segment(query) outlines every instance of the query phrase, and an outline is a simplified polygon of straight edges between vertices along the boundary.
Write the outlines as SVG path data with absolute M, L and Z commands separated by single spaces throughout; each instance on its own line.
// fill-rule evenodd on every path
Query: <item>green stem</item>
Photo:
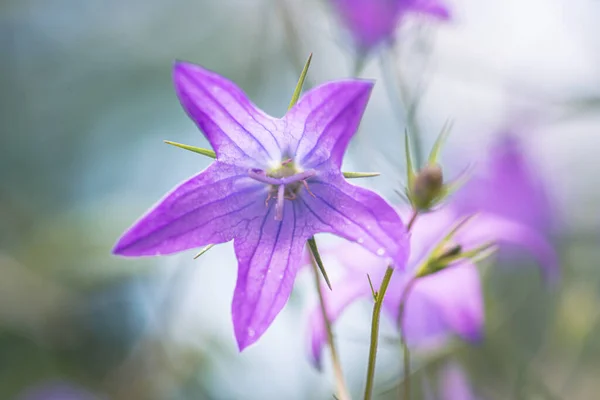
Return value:
M 401 124 L 406 124 L 411 138 L 412 149 L 415 161 L 415 165 L 417 170 L 421 168 L 424 155 L 423 150 L 421 134 L 419 126 L 416 120 L 416 116 L 419 104 L 418 99 L 410 93 L 410 90 L 404 82 L 402 75 L 399 71 L 394 70 L 394 60 L 395 52 L 393 48 L 388 52 L 382 52 L 380 60 L 380 66 L 383 78 L 385 89 L 392 109 L 397 109 L 401 111 L 400 113 L 394 113 L 399 119 Z
M 353 78 L 359 78 L 363 71 L 365 67 L 366 63 L 366 54 L 361 53 L 355 54 L 354 62 L 351 73 Z
M 372 396 L 376 358 L 378 345 L 379 335 L 380 315 L 383 302 L 382 301 L 389 285 L 392 276 L 395 268 L 388 267 L 381 284 L 380 289 L 377 294 L 377 298 L 373 308 L 371 328 L 371 333 L 368 364 L 366 385 L 364 397 L 365 400 L 370 400 Z
M 315 283 L 319 299 L 320 306 L 327 335 L 327 339 L 331 354 L 333 369 L 335 377 L 337 397 L 340 400 L 350 400 L 351 398 L 347 389 L 341 365 L 335 344 L 334 338 L 325 303 L 323 294 L 321 288 L 319 275 L 320 275 L 316 262 L 313 260 L 312 264 L 315 279 Z
M 405 335 L 404 320 L 406 304 L 409 294 L 417 281 L 418 277 L 414 276 L 409 281 L 402 294 L 399 308 L 398 321 L 400 327 L 401 341 L 403 352 L 404 378 L 404 400 L 409 400 L 411 391 L 411 383 L 410 360 L 410 354 Z
M 378 292 L 377 293 L 376 300 L 373 309 L 371 327 L 371 332 L 369 354 L 367 372 L 366 384 L 364 396 L 364 400 L 370 400 L 372 397 L 374 382 L 374 377 L 379 335 L 380 316 L 384 298 L 393 274 L 394 268 L 388 266 Z M 418 212 L 414 210 L 407 226 L 407 231 L 410 231 L 417 217 Z

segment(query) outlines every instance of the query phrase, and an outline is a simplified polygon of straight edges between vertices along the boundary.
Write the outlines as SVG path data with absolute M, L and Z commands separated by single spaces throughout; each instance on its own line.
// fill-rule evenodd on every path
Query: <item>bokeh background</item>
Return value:
M 171 68 L 174 59 L 197 62 L 235 80 L 268 114 L 283 116 L 306 55 L 314 52 L 309 84 L 351 76 L 355 57 L 349 37 L 326 0 L 103 0 L 3 0 L 0 7 L 0 399 L 331 399 L 332 379 L 329 368 L 319 374 L 306 359 L 306 313 L 314 298 L 310 277 L 301 274 L 291 300 L 262 340 L 239 355 L 229 313 L 237 266 L 231 244 L 220 245 L 195 261 L 191 252 L 163 258 L 123 259 L 110 255 L 117 237 L 165 192 L 209 164 L 208 158 L 163 144 L 164 139 L 207 147 L 207 142 L 180 108 L 172 87 Z M 449 117 L 455 124 L 442 158 L 448 177 L 476 161 L 499 133 L 510 130 L 518 136 L 557 210 L 552 237 L 560 254 L 564 277 L 556 289 L 547 288 L 532 265 L 515 268 L 492 266 L 484 273 L 487 317 L 485 342 L 475 347 L 458 342 L 450 349 L 427 359 L 417 359 L 416 386 L 426 386 L 439 361 L 449 357 L 459 361 L 482 399 L 595 399 L 600 389 L 600 213 L 600 161 L 600 2 L 593 0 L 448 0 L 454 18 L 448 23 L 433 23 L 421 17 L 409 17 L 399 29 L 395 52 L 384 51 L 370 57 L 361 76 L 378 80 L 359 133 L 346 159 L 346 169 L 380 171 L 384 176 L 360 184 L 369 185 L 397 204 L 395 193 L 404 174 L 403 132 L 406 122 L 392 82 L 401 82 L 409 99 L 419 105 L 414 121 L 420 128 L 427 149 Z M 351 391 L 361 393 L 366 367 L 369 303 L 353 305 L 335 328 Z M 399 339 L 388 321 L 382 334 L 376 393 L 382 398 L 395 398 L 401 360 Z

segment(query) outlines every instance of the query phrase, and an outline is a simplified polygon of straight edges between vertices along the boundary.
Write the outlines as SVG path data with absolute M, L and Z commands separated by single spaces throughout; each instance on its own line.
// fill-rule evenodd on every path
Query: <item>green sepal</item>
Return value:
M 376 303 L 378 294 L 377 292 L 374 288 L 372 281 L 369 274 L 367 274 L 368 281 L 370 286 L 372 296 L 374 301 L 375 301 Z
M 433 146 L 428 159 L 429 164 L 434 164 L 438 163 L 439 157 L 440 152 L 442 147 L 446 140 L 452 128 L 453 123 L 449 119 L 444 125 Z
M 470 250 L 466 251 L 459 254 L 448 257 L 441 259 L 448 264 L 461 259 L 469 259 L 472 261 L 480 261 L 489 256 L 496 250 L 496 244 L 493 242 L 489 242 Z
M 409 139 L 408 131 L 409 130 L 405 129 L 405 155 L 407 174 L 407 186 L 408 190 L 407 192 L 409 200 L 411 199 L 410 192 L 413 188 L 415 177 L 415 173 L 412 161 L 410 146 Z
M 437 272 L 446 267 L 449 263 L 440 263 L 440 260 L 444 258 L 447 254 L 446 246 L 459 229 L 466 225 L 470 220 L 476 216 L 476 214 L 472 214 L 464 217 L 457 222 L 440 241 L 429 254 L 428 258 L 421 265 L 417 270 L 416 277 L 422 277 Z M 462 255 L 462 252 L 458 253 Z
M 177 147 L 190 151 L 206 156 L 211 158 L 216 159 L 216 154 L 213 150 L 196 147 L 171 141 L 165 140 L 164 139 L 164 143 Z
M 439 196 L 435 200 L 436 202 L 440 202 L 455 193 L 459 189 L 467 183 L 471 176 L 471 171 L 467 168 L 457 177 L 453 180 L 443 186 Z
M 215 246 L 214 244 L 210 244 L 204 247 L 204 248 L 200 250 L 200 252 L 196 254 L 193 258 L 193 259 L 197 259 L 198 258 L 204 254 L 208 251 L 213 247 Z
M 491 255 L 496 249 L 496 244 L 493 242 L 488 242 L 473 249 L 464 251 L 460 245 L 449 247 L 448 246 L 456 232 L 467 224 L 477 214 L 474 214 L 463 218 L 455 224 L 445 236 L 435 247 L 430 253 L 426 261 L 421 264 L 417 270 L 416 276 L 420 278 L 440 271 L 444 269 L 454 262 L 462 260 L 470 260 L 474 262 L 478 262 Z
M 343 176 L 348 179 L 362 178 L 366 178 L 375 177 L 379 176 L 381 174 L 378 172 L 343 172 Z
M 310 53 L 301 73 L 300 77 L 298 81 L 291 100 L 288 107 L 288 110 L 292 108 L 297 102 L 302 92 L 302 90 L 308 70 L 312 59 L 312 53 Z
M 310 237 L 307 242 L 310 250 L 317 265 L 324 278 L 327 285 L 330 290 L 333 290 L 329 279 L 325 269 L 319 252 L 314 237 Z

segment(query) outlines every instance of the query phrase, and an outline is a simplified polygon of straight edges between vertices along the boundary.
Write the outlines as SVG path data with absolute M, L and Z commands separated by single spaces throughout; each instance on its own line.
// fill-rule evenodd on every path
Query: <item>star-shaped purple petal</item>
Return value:
M 310 91 L 282 118 L 273 118 L 258 109 L 235 84 L 215 73 L 193 64 L 178 62 L 174 68 L 175 89 L 184 109 L 208 139 L 217 156 L 216 161 L 205 170 L 178 186 L 127 231 L 115 246 L 114 253 L 128 256 L 145 256 L 170 254 L 192 248 L 233 240 L 238 263 L 238 276 L 232 306 L 234 329 L 239 348 L 243 349 L 257 340 L 272 322 L 289 298 L 302 255 L 302 250 L 307 239 L 317 233 L 327 232 L 361 244 L 364 248 L 395 266 L 404 267 L 408 256 L 408 240 L 404 224 L 393 208 L 374 192 L 349 184 L 340 171 L 343 156 L 348 144 L 358 127 L 372 88 L 372 82 L 361 80 L 349 80 L 327 83 Z

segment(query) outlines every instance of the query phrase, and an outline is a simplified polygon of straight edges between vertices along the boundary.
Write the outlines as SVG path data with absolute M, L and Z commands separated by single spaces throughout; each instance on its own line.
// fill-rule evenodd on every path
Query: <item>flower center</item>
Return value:
M 310 194 L 314 196 L 310 191 L 306 180 L 312 177 L 317 173 L 313 170 L 308 170 L 304 171 L 298 168 L 291 158 L 282 161 L 278 167 L 266 171 L 259 169 L 251 169 L 247 172 L 250 178 L 269 185 L 269 192 L 265 203 L 267 207 L 271 198 L 276 198 L 276 208 L 275 219 L 281 221 L 283 217 L 284 200 L 295 200 L 303 185 Z

